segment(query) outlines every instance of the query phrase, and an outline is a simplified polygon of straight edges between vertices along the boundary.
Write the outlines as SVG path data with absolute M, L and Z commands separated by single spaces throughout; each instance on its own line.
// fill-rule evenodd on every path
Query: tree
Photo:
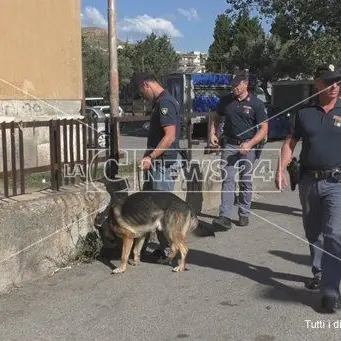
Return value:
M 122 50 L 118 50 L 118 68 L 119 80 L 120 98 L 125 98 L 123 99 L 127 100 L 128 94 L 128 87 L 131 81 L 132 77 L 134 73 L 134 69 L 132 61 L 130 57 L 129 58 L 130 52 L 134 51 L 127 46 L 125 46 Z
M 209 54 L 208 58 L 206 62 L 206 67 L 208 71 L 213 72 L 223 72 L 226 68 L 227 63 L 225 54 L 229 51 L 232 45 L 231 32 L 231 21 L 229 17 L 225 14 L 220 14 L 216 19 L 214 31 L 213 36 L 214 40 L 209 49 Z
M 170 73 L 174 72 L 178 70 L 180 65 L 180 58 L 174 49 L 171 43 L 169 38 L 166 36 L 158 37 L 154 34 L 150 34 L 145 40 L 138 42 L 135 46 L 134 52 L 132 58 L 133 63 L 135 72 L 150 72 L 155 73 L 156 76 L 160 78 L 164 75 Z
M 238 16 L 231 29 L 231 46 L 226 55 L 228 59 L 229 64 L 242 69 L 248 68 L 252 71 L 259 68 L 259 64 L 261 64 L 262 55 L 265 48 L 265 34 L 258 19 L 254 18 L 252 20 L 247 12 L 243 11 Z
M 88 97 L 106 97 L 109 80 L 109 63 L 108 54 L 103 53 L 100 49 L 96 48 L 92 48 L 86 40 L 82 36 L 82 54 L 84 69 L 85 95 Z
M 333 34 L 337 35 L 341 33 L 341 8 L 339 0 L 253 0 L 227 0 L 228 10 L 227 12 L 231 14 L 238 13 L 242 10 L 250 11 L 252 9 L 256 9 L 265 16 L 272 19 L 279 15 L 280 15 L 287 19 L 292 34 L 297 37 L 305 38 L 324 33 Z
M 133 64 L 131 60 L 124 52 L 124 51 L 119 50 L 118 53 L 118 65 L 119 83 L 120 87 L 124 87 L 128 85 L 129 84 L 134 73 L 134 71 Z

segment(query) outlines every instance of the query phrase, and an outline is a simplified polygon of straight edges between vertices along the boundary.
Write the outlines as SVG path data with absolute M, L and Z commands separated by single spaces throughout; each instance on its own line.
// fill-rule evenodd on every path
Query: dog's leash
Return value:
M 142 191 L 141 181 L 141 177 L 143 180 L 144 176 L 144 171 L 143 169 L 139 167 L 138 171 L 137 172 L 137 178 L 139 191 Z

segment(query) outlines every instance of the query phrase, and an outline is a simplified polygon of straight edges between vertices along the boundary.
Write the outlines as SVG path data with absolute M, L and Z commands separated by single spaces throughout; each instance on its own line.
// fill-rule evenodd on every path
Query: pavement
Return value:
M 341 313 L 326 315 L 319 313 L 319 293 L 304 289 L 304 281 L 311 276 L 309 261 L 309 247 L 305 239 L 301 219 L 302 214 L 297 191 L 275 192 L 269 183 L 264 187 L 268 191 L 255 193 L 249 228 L 235 226 L 227 232 L 215 232 L 215 236 L 191 235 L 189 239 L 188 271 L 174 274 L 168 266 L 142 262 L 138 268 L 130 266 L 124 275 L 112 275 L 110 267 L 118 266 L 120 260 L 114 259 L 109 265 L 99 261 L 71 264 L 39 280 L 25 283 L 8 293 L 0 295 L 0 339 L 8 341 L 53 340 L 149 341 L 188 340 L 276 341 L 311 341 L 320 340 L 327 341 L 340 340 L 341 328 Z M 211 221 L 218 213 L 218 206 L 215 210 L 205 211 L 200 216 L 201 226 L 212 230 Z M 124 142 L 134 148 L 137 144 L 142 145 L 141 140 L 130 138 Z M 281 143 L 272 143 L 267 148 L 280 148 Z M 237 220 L 237 207 L 235 207 L 235 217 Z
M 88 264 L 74 264 L 40 280 L 27 283 L 7 294 L 0 296 L 0 327 L 2 340 L 149 340 L 231 340 L 235 341 L 340 340 L 341 314 L 325 315 L 318 312 L 319 294 L 306 290 L 303 283 L 310 275 L 308 245 L 305 240 L 301 220 L 301 213 L 297 192 L 288 191 L 283 193 L 259 193 L 253 205 L 250 226 L 245 228 L 235 226 L 227 232 L 216 232 L 215 236 L 199 237 L 192 235 L 189 240 L 190 250 L 188 260 L 189 271 L 174 274 L 169 266 L 143 263 L 138 267 L 130 266 L 124 275 L 110 275 L 110 267 L 98 261 Z M 219 212 L 215 210 L 204 212 L 200 219 L 209 228 L 211 219 Z M 112 260 L 112 264 L 119 265 L 118 260 Z M 237 207 L 234 215 L 237 219 Z

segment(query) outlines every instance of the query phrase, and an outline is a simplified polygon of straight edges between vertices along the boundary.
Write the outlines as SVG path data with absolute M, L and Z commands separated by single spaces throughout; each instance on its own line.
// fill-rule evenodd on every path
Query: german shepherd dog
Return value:
M 148 234 L 157 230 L 162 231 L 170 244 L 171 250 L 168 260 L 170 263 L 180 251 L 181 258 L 178 266 L 173 269 L 174 272 L 184 271 L 188 249 L 186 239 L 188 234 L 196 229 L 198 225 L 198 221 L 197 217 L 189 205 L 173 193 L 157 191 L 155 192 L 143 192 L 137 192 L 127 197 L 117 204 L 109 208 L 113 211 L 108 215 L 112 217 L 108 223 L 115 235 L 123 240 L 123 244 L 121 258 L 121 266 L 113 270 L 114 274 L 124 273 L 126 269 L 134 241 L 135 241 L 133 252 L 134 257 L 131 265 L 138 265 L 140 262 L 140 255 L 145 239 Z

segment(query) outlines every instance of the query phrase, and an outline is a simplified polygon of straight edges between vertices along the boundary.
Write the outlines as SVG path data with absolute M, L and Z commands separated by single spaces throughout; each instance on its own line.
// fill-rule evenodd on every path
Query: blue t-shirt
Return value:
M 153 151 L 158 145 L 164 136 L 163 128 L 170 125 L 176 125 L 176 139 L 169 148 L 162 154 L 161 158 L 168 161 L 168 163 L 172 163 L 173 159 L 175 161 L 177 158 L 179 146 L 180 132 L 180 106 L 176 99 L 167 91 L 165 90 L 159 97 L 155 103 L 152 110 L 150 121 L 150 125 L 148 137 L 147 146 L 148 150 Z
M 223 116 L 225 119 L 223 134 L 228 137 L 243 140 L 247 140 L 252 139 L 257 132 L 257 126 L 268 119 L 264 103 L 253 95 L 249 94 L 245 99 L 240 101 L 231 94 L 221 98 L 216 111 L 217 111 L 218 115 Z
M 319 106 L 317 104 L 300 110 L 296 115 L 295 120 L 293 123 L 292 132 L 291 136 L 297 141 L 302 139 L 302 147 L 300 155 L 300 162 L 303 169 L 316 170 L 321 170 L 330 169 L 337 166 L 341 166 L 341 154 L 338 148 L 341 144 L 341 100 L 338 100 L 334 108 L 329 113 L 325 113 L 323 109 Z

